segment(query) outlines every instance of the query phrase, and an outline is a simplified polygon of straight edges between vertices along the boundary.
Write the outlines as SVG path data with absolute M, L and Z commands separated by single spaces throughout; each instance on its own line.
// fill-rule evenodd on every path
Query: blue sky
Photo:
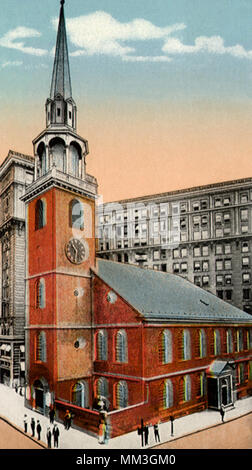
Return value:
M 79 133 L 89 131 L 102 128 L 101 120 L 106 116 L 108 123 L 115 123 L 115 134 L 125 124 L 125 137 L 129 129 L 129 115 L 132 130 L 140 128 L 141 112 L 149 118 L 146 135 L 154 128 L 157 133 L 160 112 L 163 126 L 165 121 L 173 126 L 181 127 L 182 113 L 186 121 L 194 120 L 194 129 L 200 130 L 202 115 L 197 113 L 204 108 L 205 128 L 220 119 L 222 126 L 232 108 L 233 118 L 240 115 L 238 140 L 242 129 L 246 130 L 245 141 L 250 123 L 242 114 L 244 107 L 248 118 L 252 110 L 252 0 L 135 0 L 66 0 L 65 9 L 67 24 L 73 96 L 79 108 Z M 44 126 L 44 104 L 49 93 L 60 0 L 0 0 L 1 11 L 0 22 L 0 105 L 3 111 L 0 121 L 0 127 L 4 135 L 2 140 L 1 157 L 5 156 L 7 149 L 19 143 L 21 152 L 31 153 L 28 143 Z M 166 127 L 156 139 L 164 143 L 168 135 Z M 144 154 L 144 148 L 139 148 L 139 162 Z M 175 165 L 173 158 L 169 152 L 170 165 Z M 22 141 L 16 142 L 20 135 L 25 136 Z M 232 176 L 223 173 L 223 179 Z M 158 183 L 149 190 L 155 191 Z M 227 141 L 228 130 L 224 132 Z M 105 138 L 99 133 L 98 139 Z M 8 116 L 8 124 L 3 119 Z
M 159 99 L 162 94 L 173 99 L 188 99 L 192 96 L 225 96 L 235 91 L 236 98 L 251 97 L 252 30 L 251 26 L 252 4 L 249 0 L 156 0 L 155 2 L 147 0 L 98 0 L 66 0 L 65 8 L 69 31 L 69 46 L 73 81 L 79 82 L 75 93 L 86 91 L 97 96 L 116 94 L 127 98 Z M 15 87 L 21 77 L 24 85 L 29 85 L 30 93 L 37 93 L 34 80 L 42 76 L 41 93 L 47 91 L 52 65 L 52 49 L 55 43 L 55 31 L 52 20 L 58 16 L 59 0 L 0 0 L 2 14 L 0 20 L 0 56 L 1 80 L 7 90 L 14 94 L 23 92 L 22 87 Z M 81 85 L 78 78 L 81 73 L 83 79 Z M 98 76 L 96 83 L 92 79 Z

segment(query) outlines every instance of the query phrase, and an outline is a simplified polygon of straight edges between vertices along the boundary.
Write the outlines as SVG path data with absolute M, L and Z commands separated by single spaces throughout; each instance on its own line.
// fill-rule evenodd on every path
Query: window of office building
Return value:
M 225 277 L 225 284 L 227 285 L 232 283 L 232 275 L 230 274 L 226 274 Z
M 228 243 L 224 245 L 224 253 L 227 254 L 231 254 L 231 244 Z
M 200 247 L 194 247 L 193 252 L 194 252 L 194 256 L 196 257 L 201 256 L 201 251 Z
M 225 259 L 224 262 L 224 269 L 227 270 L 231 270 L 232 268 L 232 266 L 231 259 Z
M 247 289 L 243 289 L 243 300 L 250 300 L 251 293 L 250 289 L 246 288 Z
M 249 265 L 249 257 L 243 257 L 242 260 L 242 267 L 248 267 Z
M 203 276 L 202 279 L 202 286 L 204 287 L 209 286 L 209 276 Z
M 182 264 L 181 262 L 181 271 L 182 273 L 187 272 L 187 262 L 183 262 Z
M 223 254 L 223 246 L 220 244 L 216 244 L 215 247 L 215 253 L 219 255 L 222 254 Z
M 160 258 L 160 251 L 158 250 L 154 250 L 153 253 L 153 260 L 159 260 Z
M 242 243 L 241 250 L 243 253 L 247 253 L 249 250 L 249 242 L 246 241 Z
M 215 220 L 216 224 L 221 224 L 222 222 L 222 213 L 216 213 L 215 216 Z
M 193 212 L 194 211 L 198 211 L 200 209 L 200 205 L 199 202 L 194 202 L 192 205 Z
M 182 248 L 181 251 L 181 257 L 187 257 L 187 248 Z
M 223 270 L 223 260 L 216 260 L 216 270 L 218 271 Z
M 201 265 L 200 261 L 194 261 L 194 271 L 201 271 Z
M 217 229 L 216 230 L 216 237 L 219 238 L 223 237 L 223 229 L 221 228 Z
M 231 201 L 230 198 L 231 197 L 224 197 L 223 202 L 224 205 L 229 205 Z
M 204 210 L 208 208 L 208 201 L 206 200 L 201 200 L 200 203 L 201 210 Z
M 248 210 L 247 208 L 245 209 L 241 209 L 241 221 L 247 221 L 248 219 Z
M 250 281 L 250 273 L 243 273 L 242 276 L 242 282 L 244 283 L 248 283 L 249 285 Z
M 231 301 L 232 299 L 232 290 L 226 290 L 225 295 L 226 293 L 226 300 L 227 300 Z
M 173 252 L 173 258 L 178 258 L 180 256 L 179 251 L 179 249 L 174 249 Z
M 243 193 L 242 195 L 241 193 L 240 199 L 241 203 L 247 203 L 248 201 L 248 193 Z
M 209 247 L 207 245 L 203 245 L 205 246 L 202 246 L 202 255 L 204 256 L 208 256 L 209 254 Z
M 184 202 L 180 204 L 180 212 L 183 213 L 187 211 L 187 204 L 188 203 Z
M 220 198 L 215 198 L 215 202 L 214 203 L 215 207 L 220 207 L 222 204 L 222 202 Z
M 205 271 L 209 271 L 209 262 L 208 260 L 204 260 L 202 263 L 202 270 Z
M 178 263 L 173 263 L 173 272 L 175 273 L 179 273 L 180 271 L 180 264 Z
M 219 285 L 223 285 L 223 275 L 217 275 L 216 278 L 216 284 Z
M 201 276 L 195 276 L 194 279 L 194 283 L 195 285 L 200 287 L 201 285 Z

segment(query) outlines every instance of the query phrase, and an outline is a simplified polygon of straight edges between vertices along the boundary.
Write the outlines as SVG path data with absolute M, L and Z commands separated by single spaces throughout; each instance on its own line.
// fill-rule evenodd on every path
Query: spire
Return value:
M 64 6 L 65 0 L 61 0 L 61 4 L 59 20 L 57 38 L 55 56 L 52 79 L 50 97 L 53 101 L 55 99 L 56 95 L 60 94 L 64 99 L 72 98 L 72 92 L 71 83 L 69 62 L 67 40 L 65 21 L 64 10 Z

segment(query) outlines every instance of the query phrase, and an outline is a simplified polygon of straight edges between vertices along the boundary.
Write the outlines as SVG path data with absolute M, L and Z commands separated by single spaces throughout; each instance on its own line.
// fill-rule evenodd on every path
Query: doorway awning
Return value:
M 233 361 L 214 360 L 210 365 L 206 371 L 207 375 L 214 377 L 219 376 L 227 372 L 229 372 L 230 374 L 233 365 Z

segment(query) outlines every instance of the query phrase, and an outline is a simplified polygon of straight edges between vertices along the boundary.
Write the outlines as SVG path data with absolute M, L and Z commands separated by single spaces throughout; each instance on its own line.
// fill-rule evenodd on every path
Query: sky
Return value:
M 251 176 L 252 121 L 252 0 L 101 0 L 65 0 L 65 7 L 73 96 L 78 108 L 77 132 L 89 142 L 90 153 L 87 158 L 87 171 L 98 178 L 99 194 L 107 201 L 163 192 Z M 32 140 L 45 128 L 45 100 L 49 97 L 60 0 L 0 0 L 0 162 L 6 157 L 10 149 L 29 155 L 33 154 Z

